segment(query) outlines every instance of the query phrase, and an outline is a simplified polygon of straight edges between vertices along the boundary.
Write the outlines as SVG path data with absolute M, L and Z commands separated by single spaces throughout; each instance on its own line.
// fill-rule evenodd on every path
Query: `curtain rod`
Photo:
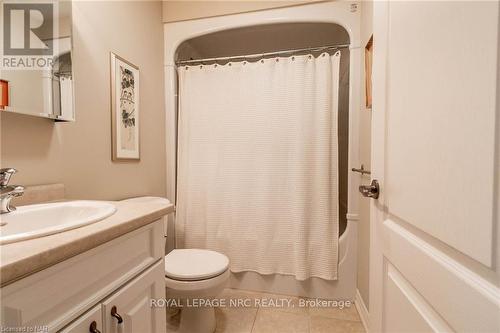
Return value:
M 190 60 L 178 61 L 176 63 L 177 66 L 195 63 L 211 62 L 215 62 L 219 61 L 240 59 L 241 60 L 256 59 L 263 58 L 268 56 L 285 55 L 292 55 L 296 53 L 300 53 L 308 51 L 316 52 L 328 50 L 333 49 L 337 49 L 348 48 L 351 44 L 340 44 L 336 45 L 330 45 L 326 46 L 305 48 L 299 49 L 295 49 L 279 51 L 264 53 L 254 54 L 239 56 L 217 57 L 213 58 L 195 59 Z

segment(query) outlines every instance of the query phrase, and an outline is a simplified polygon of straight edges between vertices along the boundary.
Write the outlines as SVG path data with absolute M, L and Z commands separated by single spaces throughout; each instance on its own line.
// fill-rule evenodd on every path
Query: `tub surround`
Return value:
M 165 106 L 167 121 L 167 139 L 166 144 L 167 156 L 167 197 L 174 198 L 176 193 L 176 157 L 177 109 L 176 59 L 178 48 L 183 42 L 202 35 L 240 28 L 282 23 L 284 24 L 305 22 L 312 23 L 332 23 L 342 26 L 348 31 L 350 40 L 349 67 L 350 88 L 349 93 L 349 106 L 348 167 L 358 167 L 360 163 L 358 157 L 358 112 L 361 94 L 360 83 L 361 72 L 360 11 L 352 7 L 352 2 L 320 2 L 315 4 L 255 12 L 164 24 L 164 51 L 166 88 Z M 283 286 L 293 295 L 311 297 L 321 294 L 324 298 L 339 299 L 354 299 L 356 291 L 357 227 L 359 194 L 357 189 L 360 184 L 359 176 L 348 172 L 347 217 L 347 231 L 343 234 L 348 234 L 345 259 L 339 261 L 339 278 L 328 287 L 328 297 L 323 293 L 324 289 L 302 284 L 278 275 L 276 279 L 254 278 L 252 273 L 244 273 L 231 277 L 230 284 L 231 288 L 251 289 L 278 294 L 283 292 Z M 167 249 L 173 248 L 174 232 L 169 232 L 167 243 Z M 175 222 L 172 215 L 169 219 L 169 230 L 173 231 Z
M 115 214 L 99 222 L 83 227 L 53 235 L 0 246 L 0 283 L 2 287 L 23 278 L 96 247 L 132 231 L 156 221 L 165 215 L 173 212 L 174 208 L 172 204 L 153 202 L 112 202 L 117 210 Z

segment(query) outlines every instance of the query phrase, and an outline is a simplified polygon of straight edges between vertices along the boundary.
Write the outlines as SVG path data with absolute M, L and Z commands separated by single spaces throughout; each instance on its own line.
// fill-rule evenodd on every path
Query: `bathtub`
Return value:
M 356 289 L 356 259 L 357 253 L 356 249 L 357 239 L 357 221 L 353 219 L 347 221 L 347 226 L 344 232 L 339 239 L 339 256 L 338 279 L 334 281 L 330 281 L 319 278 L 311 278 L 304 281 L 298 281 L 292 276 L 276 274 L 264 275 L 254 272 L 245 272 L 231 273 L 229 287 L 231 288 L 302 297 L 343 300 L 354 300 Z

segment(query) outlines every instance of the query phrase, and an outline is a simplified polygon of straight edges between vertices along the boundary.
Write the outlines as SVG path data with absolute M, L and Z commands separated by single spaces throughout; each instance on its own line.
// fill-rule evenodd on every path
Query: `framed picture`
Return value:
M 366 108 L 371 110 L 372 106 L 372 71 L 373 49 L 373 34 L 367 44 L 365 48 L 365 80 Z
M 111 64 L 111 97 L 112 131 L 112 158 L 114 161 L 119 160 L 140 160 L 140 145 L 139 141 L 140 137 L 139 126 L 140 111 L 139 100 L 139 68 L 126 60 L 113 53 L 110 54 Z

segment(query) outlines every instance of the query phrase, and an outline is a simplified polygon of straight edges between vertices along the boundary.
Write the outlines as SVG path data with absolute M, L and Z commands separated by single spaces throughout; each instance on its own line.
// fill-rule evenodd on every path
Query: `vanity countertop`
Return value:
M 70 258 L 155 221 L 167 214 L 173 212 L 174 208 L 172 204 L 157 201 L 145 202 L 137 202 L 118 201 L 112 202 L 116 207 L 117 211 L 111 216 L 98 222 L 79 228 L 43 237 L 0 246 L 0 283 L 1 287 Z

